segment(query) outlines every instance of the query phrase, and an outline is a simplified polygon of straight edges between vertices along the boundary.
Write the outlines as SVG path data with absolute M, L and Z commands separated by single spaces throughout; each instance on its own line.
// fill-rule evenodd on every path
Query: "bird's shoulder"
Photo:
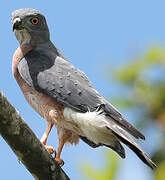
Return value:
M 73 66 L 68 60 L 58 53 L 54 53 L 50 52 L 49 53 L 41 52 L 37 50 L 31 50 L 23 57 L 19 64 L 18 68 L 20 73 L 23 78 L 31 87 L 40 92 L 45 93 L 65 105 L 73 108 L 80 111 L 85 112 L 89 109 L 91 110 L 95 110 L 95 108 L 101 104 L 101 97 L 97 91 L 96 91 L 91 83 L 88 79 L 85 73 Z

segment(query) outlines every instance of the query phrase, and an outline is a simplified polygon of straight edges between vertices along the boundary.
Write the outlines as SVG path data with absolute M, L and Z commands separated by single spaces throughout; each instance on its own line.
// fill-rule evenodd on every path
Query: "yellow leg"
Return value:
M 53 154 L 54 152 L 54 148 L 51 146 L 47 146 L 46 143 L 50 132 L 53 126 L 53 124 L 52 123 L 48 123 L 47 127 L 41 139 L 40 140 L 42 144 L 43 144 L 50 154 Z
M 64 162 L 60 157 L 61 153 L 65 143 L 67 142 L 71 135 L 71 132 L 65 129 L 61 128 L 59 128 L 58 130 L 57 128 L 58 136 L 59 144 L 57 149 L 55 159 L 58 163 L 58 164 L 62 166 L 64 163 Z
M 64 163 L 64 162 L 60 157 L 64 144 L 64 141 L 60 142 L 59 141 L 59 145 L 56 153 L 55 159 L 58 163 L 59 165 L 63 165 Z

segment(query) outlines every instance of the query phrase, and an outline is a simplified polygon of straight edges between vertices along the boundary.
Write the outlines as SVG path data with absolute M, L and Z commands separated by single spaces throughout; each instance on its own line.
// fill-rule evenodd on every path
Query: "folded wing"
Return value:
M 102 97 L 99 94 L 94 88 L 88 79 L 83 72 L 77 69 L 72 65 L 65 59 L 59 56 L 53 57 L 49 54 L 44 53 L 42 54 L 36 50 L 32 50 L 23 57 L 18 66 L 19 73 L 29 86 L 38 91 L 44 93 L 53 98 L 57 101 L 61 103 L 65 106 L 70 107 L 79 112 L 96 111 L 100 106 L 107 117 L 108 116 L 116 123 L 122 128 L 137 138 L 146 139 L 140 132 L 124 119 L 120 113 L 108 102 Z

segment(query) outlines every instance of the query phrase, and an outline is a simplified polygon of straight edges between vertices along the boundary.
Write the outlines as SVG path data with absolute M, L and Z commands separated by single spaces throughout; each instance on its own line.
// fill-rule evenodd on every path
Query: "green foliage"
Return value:
M 122 84 L 126 91 L 130 93 L 125 97 L 121 96 L 114 98 L 114 102 L 129 110 L 135 110 L 136 114 L 138 114 L 137 119 L 138 124 L 143 130 L 147 129 L 147 130 L 151 127 L 155 127 L 155 124 L 157 124 L 159 128 L 159 133 L 161 133 L 160 140 L 160 146 L 153 150 L 154 152 L 152 157 L 158 166 L 155 175 L 155 180 L 164 180 L 165 178 L 165 140 L 164 142 L 165 136 L 165 50 L 159 47 L 157 48 L 152 48 L 147 51 L 144 56 L 137 59 L 133 61 L 125 66 L 115 70 L 115 78 L 117 82 L 121 85 Z
M 114 98 L 114 104 L 120 105 L 122 107 L 131 109 L 132 108 L 139 108 L 142 110 L 140 119 L 139 124 L 145 121 L 155 120 L 162 123 L 161 125 L 165 126 L 165 89 L 165 53 L 164 49 L 160 48 L 151 48 L 146 52 L 144 56 L 137 59 L 128 64 L 123 67 L 119 68 L 115 71 L 115 78 L 118 83 L 122 84 L 127 92 L 130 92 L 124 97 L 120 97 Z M 143 117 L 149 117 L 144 119 Z M 159 77 L 155 76 L 159 75 Z
M 165 161 L 164 161 L 159 164 L 159 168 L 156 170 L 155 175 L 155 180 L 164 180 L 165 178 Z
M 124 67 L 117 69 L 115 76 L 117 80 L 128 85 L 132 85 L 132 82 L 137 80 L 141 74 L 141 73 L 145 71 L 149 68 L 156 65 L 164 66 L 165 69 L 165 54 L 164 49 L 158 48 L 155 47 L 148 50 L 148 52 L 146 52 L 144 56 L 137 59 L 133 61 L 131 62 L 133 63 L 128 64 Z
M 94 163 L 89 164 L 91 163 L 88 162 L 85 162 L 85 163 L 81 165 L 81 169 L 86 176 L 85 180 L 86 179 L 93 180 L 114 180 L 116 176 L 117 171 L 119 164 L 119 160 L 116 154 L 109 150 L 107 150 L 107 152 L 106 150 L 104 154 L 105 156 L 104 167 L 100 169 L 101 168 L 97 169 L 99 168 L 94 168 L 92 164 Z

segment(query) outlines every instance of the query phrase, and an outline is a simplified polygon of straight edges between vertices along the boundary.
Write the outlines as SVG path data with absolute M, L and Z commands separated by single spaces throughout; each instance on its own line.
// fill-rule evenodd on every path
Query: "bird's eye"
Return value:
M 39 23 L 39 19 L 36 17 L 35 17 L 31 19 L 30 18 L 30 22 L 35 25 L 37 25 Z

